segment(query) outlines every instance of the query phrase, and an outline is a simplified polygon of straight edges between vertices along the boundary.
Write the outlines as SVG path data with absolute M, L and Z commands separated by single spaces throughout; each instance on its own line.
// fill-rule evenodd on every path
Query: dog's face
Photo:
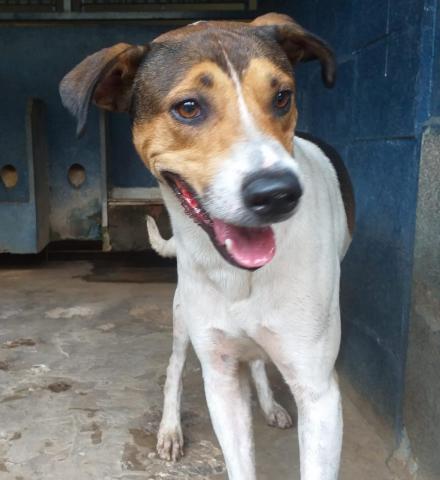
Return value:
M 287 219 L 295 212 L 302 193 L 301 174 L 292 155 L 292 145 L 297 116 L 294 94 L 295 88 L 292 65 L 299 61 L 320 59 L 324 81 L 329 87 L 334 81 L 334 59 L 331 51 L 322 41 L 302 29 L 288 17 L 270 13 L 249 24 L 234 22 L 199 22 L 162 35 L 150 44 L 142 47 L 122 44 L 101 51 L 87 58 L 63 79 L 60 89 L 64 104 L 77 116 L 80 130 L 84 127 L 89 101 L 93 100 L 97 105 L 108 110 L 129 111 L 132 117 L 134 144 L 142 160 L 159 181 L 168 185 L 177 196 L 185 212 L 208 233 L 215 247 L 226 260 L 239 267 L 253 269 L 263 266 L 274 256 L 275 242 L 271 224 Z

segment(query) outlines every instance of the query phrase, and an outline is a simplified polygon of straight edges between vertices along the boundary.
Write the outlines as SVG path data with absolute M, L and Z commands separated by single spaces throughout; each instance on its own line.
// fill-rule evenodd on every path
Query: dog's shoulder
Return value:
M 335 171 L 338 180 L 347 218 L 347 222 L 350 234 L 353 234 L 355 223 L 355 198 L 351 180 L 347 169 L 341 157 L 335 148 L 320 139 L 319 138 L 304 132 L 295 132 L 296 136 L 312 143 L 319 148 L 322 152 L 329 160 Z

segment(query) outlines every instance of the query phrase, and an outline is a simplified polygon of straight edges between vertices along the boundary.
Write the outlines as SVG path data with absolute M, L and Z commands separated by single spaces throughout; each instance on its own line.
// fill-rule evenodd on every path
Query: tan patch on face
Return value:
M 221 164 L 228 156 L 228 152 L 240 139 L 247 139 L 248 132 L 241 117 L 238 102 L 238 91 L 231 77 L 213 62 L 206 61 L 192 67 L 180 83 L 164 98 L 161 112 L 151 120 L 135 123 L 133 130 L 133 139 L 136 149 L 146 165 L 156 177 L 160 178 L 160 171 L 170 171 L 180 175 L 199 193 L 205 191 L 221 168 Z M 294 89 L 294 79 L 265 58 L 252 59 L 243 76 L 241 87 L 246 105 L 257 129 L 264 134 L 280 142 L 288 152 L 292 151 L 293 131 L 296 123 L 297 113 L 293 101 L 290 111 L 282 116 L 274 115 L 273 100 L 279 90 Z M 172 106 L 186 99 L 200 99 L 207 107 L 206 119 L 195 125 L 187 125 L 176 120 L 171 113 Z
M 256 58 L 251 60 L 248 67 L 243 75 L 242 84 L 242 88 L 245 101 L 252 116 L 258 128 L 267 135 L 277 140 L 285 147 L 287 151 L 291 152 L 293 145 L 293 134 L 297 119 L 297 111 L 293 97 L 290 111 L 282 116 L 274 115 L 273 102 L 274 98 L 279 91 L 288 89 L 294 92 L 295 85 L 293 77 L 280 69 L 267 58 Z
M 244 134 L 238 112 L 237 94 L 232 81 L 215 63 L 206 61 L 191 68 L 183 80 L 164 98 L 162 112 L 153 119 L 135 124 L 133 130 L 133 140 L 136 148 L 144 162 L 156 177 L 160 177 L 160 172 L 168 170 L 179 174 L 190 183 L 195 190 L 200 193 L 208 187 L 213 177 L 221 169 L 220 161 L 227 156 L 228 151 Z M 170 111 L 176 102 L 199 97 L 207 106 L 207 118 L 197 125 L 188 125 L 180 122 L 174 118 Z

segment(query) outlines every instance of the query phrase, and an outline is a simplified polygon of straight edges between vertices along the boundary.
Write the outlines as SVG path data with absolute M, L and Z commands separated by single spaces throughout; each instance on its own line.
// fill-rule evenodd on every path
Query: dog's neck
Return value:
M 257 272 L 253 272 L 235 267 L 226 262 L 217 251 L 206 233 L 186 215 L 174 194 L 168 186 L 161 184 L 161 190 L 164 201 L 170 216 L 176 247 L 179 275 L 192 275 L 203 276 L 215 289 L 220 291 L 227 296 L 229 300 L 234 302 L 249 298 L 252 292 L 253 278 Z
M 248 299 L 252 295 L 254 282 L 267 281 L 279 260 L 275 257 L 271 263 L 260 269 L 253 272 L 235 267 L 226 262 L 217 251 L 206 233 L 186 215 L 182 207 L 174 194 L 166 184 L 161 184 L 162 195 L 170 216 L 176 247 L 179 277 L 188 275 L 201 277 L 214 288 L 226 296 L 229 301 L 233 303 Z M 273 226 L 277 236 L 277 256 L 284 257 L 284 253 L 289 243 L 288 237 L 292 219 Z

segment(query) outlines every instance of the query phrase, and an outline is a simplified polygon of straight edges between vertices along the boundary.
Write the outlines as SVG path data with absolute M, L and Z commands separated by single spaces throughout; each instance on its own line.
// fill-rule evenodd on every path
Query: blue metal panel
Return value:
M 358 50 L 386 35 L 387 31 L 389 14 L 389 8 L 388 1 L 380 0 L 356 0 L 352 2 L 353 4 L 353 24 L 354 30 L 351 44 L 353 50 Z
M 310 71 L 305 94 L 309 91 L 313 92 L 313 96 L 308 95 L 308 113 L 313 122 L 313 133 L 325 139 L 332 138 L 334 143 L 345 144 L 352 134 L 353 124 L 352 111 L 357 100 L 347 93 L 353 91 L 355 78 L 354 60 L 351 58 L 345 62 L 338 65 L 336 86 L 332 90 L 323 88 L 320 71 L 316 66 Z M 315 118 L 320 118 L 320 122 L 314 122 Z
M 432 7 L 434 9 L 435 21 L 432 27 L 435 38 L 434 47 L 432 51 L 432 55 L 433 59 L 437 59 L 437 61 L 433 62 L 433 75 L 431 87 L 432 89 L 432 95 L 430 107 L 430 111 L 432 116 L 440 117 L 440 61 L 438 61 L 440 54 L 440 7 L 437 1 L 434 2 L 436 10 Z
M 357 55 L 357 84 L 356 95 L 353 99 L 355 103 L 354 119 L 355 123 L 354 138 L 388 138 L 408 136 L 414 136 L 415 115 L 416 109 L 416 90 L 419 61 L 418 57 L 419 33 L 412 29 L 405 32 L 391 34 L 376 43 L 361 50 Z M 402 52 L 405 52 L 405 60 L 402 62 Z
M 389 14 L 388 23 L 388 31 L 391 32 L 401 30 L 405 30 L 413 28 L 419 28 L 424 9 L 429 2 L 417 0 L 388 0 L 388 10 Z M 437 0 L 433 1 L 437 3 Z
M 36 99 L 29 99 L 23 113 L 20 132 L 23 136 L 23 143 L 24 155 L 18 159 L 7 158 L 4 162 L 16 165 L 20 179 L 15 187 L 6 190 L 1 182 L 2 188 L 7 194 L 0 198 L 0 252 L 21 253 L 37 253 L 47 244 L 49 228 L 48 222 L 49 206 L 49 200 L 47 168 L 47 147 L 45 131 L 44 104 Z M 5 154 L 12 153 L 6 151 Z
M 36 226 L 36 215 L 35 204 L 32 202 L 25 202 L 23 203 L 10 203 L 6 205 L 0 204 L 0 217 L 1 221 L 0 236 L 0 253 L 6 252 L 9 253 L 38 253 L 36 242 L 37 235 Z
M 353 0 L 343 0 L 327 1 L 323 10 L 321 0 L 308 0 L 310 1 L 296 2 L 294 9 L 294 17 L 298 22 L 312 32 L 319 35 L 330 44 L 331 44 L 338 56 L 341 57 L 351 53 L 352 49 L 351 41 L 352 35 L 352 28 L 353 4 Z M 287 8 L 293 9 L 290 5 Z M 326 17 L 324 22 L 323 15 Z
M 413 240 L 415 219 L 414 210 L 416 204 L 418 163 L 417 144 L 415 140 L 379 140 L 354 143 L 349 146 L 347 156 L 348 164 L 357 195 L 357 224 L 353 244 L 343 267 L 342 295 L 343 319 L 343 344 L 341 357 L 344 365 L 365 394 L 380 402 L 378 407 L 382 413 L 393 415 L 396 422 L 400 424 L 400 413 L 403 394 L 403 381 L 408 323 L 413 250 Z
M 26 111 L 26 98 L 20 98 L 17 86 L 14 82 L 10 87 L 8 94 L 5 94 L 3 84 L 0 90 L 0 102 L 2 106 L 2 113 L 0 116 L 0 169 L 6 165 L 12 165 L 17 169 L 18 175 L 18 183 L 16 187 L 12 189 L 6 189 L 1 181 L 0 184 L 0 202 L 27 202 L 29 199 L 29 179 L 27 165 L 26 142 L 25 117 Z M 0 72 L 0 78 L 3 78 L 2 72 Z
M 132 140 L 130 124 L 128 116 L 115 113 L 109 115 L 108 127 L 109 147 L 108 151 L 109 161 L 109 179 L 110 187 L 146 187 L 155 186 L 157 183 L 154 178 L 149 172 L 135 151 Z
M 50 165 L 51 209 L 51 220 L 52 239 L 67 238 L 99 239 L 101 235 L 100 227 L 101 215 L 101 177 L 98 117 L 96 109 L 92 107 L 87 130 L 82 139 L 76 140 L 74 122 L 62 105 L 58 93 L 58 84 L 62 77 L 86 56 L 102 48 L 120 42 L 146 43 L 168 27 L 147 27 L 142 25 L 106 24 L 69 24 L 61 26 L 33 26 L 16 24 L 12 26 L 0 25 L 0 43 L 2 47 L 2 62 L 0 66 L 2 114 L 0 118 L 0 149 L 3 161 L 17 166 L 23 182 L 16 191 L 17 200 L 24 201 L 29 197 L 25 189 L 26 165 L 25 136 L 23 122 L 27 99 L 34 97 L 42 98 L 47 106 L 47 121 Z M 112 120 L 110 125 L 116 138 L 121 139 L 121 145 L 112 142 L 111 148 L 115 147 L 116 163 L 124 158 L 124 148 L 130 144 L 126 120 Z M 84 166 L 87 176 L 85 184 L 79 189 L 72 188 L 67 179 L 68 169 L 74 162 Z M 141 167 L 140 162 L 136 158 L 137 166 L 133 175 L 136 180 L 136 186 L 149 186 L 152 182 L 151 178 Z M 117 184 L 127 173 L 118 165 L 113 183 Z M 136 157 L 132 149 L 125 158 L 130 161 Z M 0 191 L 0 201 L 5 199 L 5 192 Z

